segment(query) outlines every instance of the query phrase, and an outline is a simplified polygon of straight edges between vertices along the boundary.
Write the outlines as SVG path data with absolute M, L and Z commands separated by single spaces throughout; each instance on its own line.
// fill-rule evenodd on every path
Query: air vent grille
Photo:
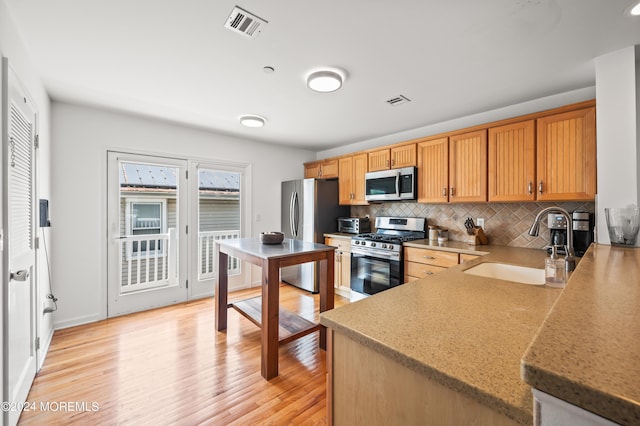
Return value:
M 228 18 L 225 24 L 225 28 L 226 28 L 250 38 L 257 36 L 268 22 L 265 20 L 237 6 L 235 6 Z
M 410 102 L 410 99 L 403 95 L 399 95 L 395 97 L 387 100 L 386 103 L 392 106 L 394 106 L 404 104 Z

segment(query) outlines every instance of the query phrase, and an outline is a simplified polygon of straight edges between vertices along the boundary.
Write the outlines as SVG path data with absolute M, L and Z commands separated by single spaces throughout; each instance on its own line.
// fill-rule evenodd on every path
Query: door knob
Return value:
M 26 281 L 28 277 L 29 278 L 30 274 L 29 270 L 20 270 L 16 272 L 11 271 L 10 274 L 10 280 L 21 281 Z

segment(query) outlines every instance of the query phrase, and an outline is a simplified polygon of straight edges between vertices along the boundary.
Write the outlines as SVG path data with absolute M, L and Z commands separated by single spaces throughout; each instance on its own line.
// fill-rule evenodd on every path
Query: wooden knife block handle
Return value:
M 478 227 L 473 230 L 474 234 L 469 237 L 468 243 L 472 245 L 483 245 L 488 244 L 488 239 L 482 228 Z

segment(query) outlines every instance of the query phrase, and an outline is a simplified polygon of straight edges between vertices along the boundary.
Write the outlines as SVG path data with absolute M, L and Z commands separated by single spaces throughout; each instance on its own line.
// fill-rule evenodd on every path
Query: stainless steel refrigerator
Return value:
M 324 233 L 337 232 L 337 218 L 350 215 L 350 207 L 338 205 L 339 197 L 338 180 L 301 179 L 292 181 L 282 182 L 282 190 L 281 207 L 282 215 L 281 226 L 286 238 L 295 239 L 324 244 Z M 319 287 L 319 281 L 318 270 L 316 261 L 304 264 L 281 268 L 281 280 L 287 283 L 317 294 Z

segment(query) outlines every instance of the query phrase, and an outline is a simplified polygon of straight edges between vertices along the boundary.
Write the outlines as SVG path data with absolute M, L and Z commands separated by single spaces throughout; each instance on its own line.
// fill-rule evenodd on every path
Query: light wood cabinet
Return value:
M 536 165 L 535 150 L 535 120 L 528 120 L 523 122 L 490 128 L 488 138 L 488 200 L 497 202 L 514 201 L 533 201 L 536 197 L 536 182 L 535 169 Z
M 375 171 L 407 167 L 416 166 L 417 162 L 416 153 L 416 144 L 410 144 L 369 152 L 368 157 L 368 172 Z
M 456 135 L 449 137 L 449 201 L 457 203 L 470 202 L 487 202 L 487 133 L 484 129 L 477 131 Z
M 518 424 L 514 421 L 460 392 L 448 388 L 423 374 L 401 364 L 395 360 L 332 329 L 328 329 L 327 338 L 327 390 L 328 423 L 335 425 L 367 425 L 390 424 L 417 425 L 466 425 L 471 424 L 501 426 L 514 426 Z
M 367 205 L 368 203 L 365 199 L 365 176 L 367 169 L 367 153 L 339 158 L 339 205 Z
M 313 178 L 322 179 L 337 178 L 339 170 L 338 159 L 328 159 L 330 160 L 325 160 L 308 163 L 304 163 L 305 169 L 305 178 Z
M 408 282 L 440 272 L 452 266 L 458 265 L 459 257 L 458 253 L 444 251 L 440 250 L 426 249 L 411 247 L 404 247 L 404 282 Z
M 418 202 L 425 203 L 447 203 L 449 199 L 448 194 L 448 190 L 449 184 L 448 180 L 449 166 L 449 142 L 448 137 L 441 138 L 419 142 L 417 146 L 418 182 L 417 181 Z
M 596 191 L 596 144 L 595 121 L 595 107 L 591 107 L 544 117 L 537 119 L 537 200 L 543 201 L 570 200 L 594 200 Z
M 350 293 L 351 256 L 350 252 L 351 242 L 351 238 L 341 238 L 325 237 L 325 244 L 331 246 L 336 247 L 334 259 L 334 286 L 337 293 L 344 297 L 349 297 Z

